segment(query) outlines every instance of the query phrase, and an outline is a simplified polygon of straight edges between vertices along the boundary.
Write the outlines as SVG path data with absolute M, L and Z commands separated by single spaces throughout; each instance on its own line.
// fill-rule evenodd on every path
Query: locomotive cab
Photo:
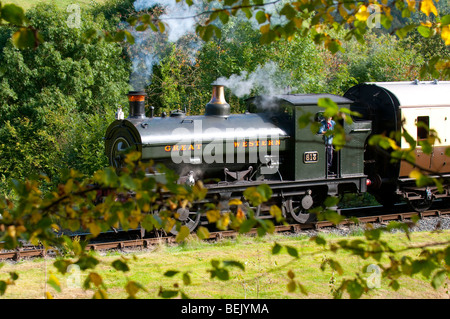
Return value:
M 268 97 L 256 97 L 247 100 L 249 110 L 260 112 L 271 112 L 283 115 L 290 124 L 289 131 L 292 137 L 290 143 L 290 154 L 287 165 L 290 169 L 284 174 L 290 179 L 301 181 L 320 180 L 331 178 L 344 178 L 364 175 L 364 146 L 371 129 L 371 121 L 360 121 L 349 124 L 344 122 L 340 123 L 344 129 L 347 141 L 345 147 L 335 153 L 333 164 L 335 175 L 330 176 L 327 171 L 327 159 L 325 150 L 324 137 L 316 131 L 323 119 L 323 109 L 318 107 L 319 99 L 328 98 L 341 107 L 349 108 L 353 101 L 340 96 L 329 94 L 288 94 Z M 317 125 L 312 128 L 301 123 L 301 119 L 305 117 L 313 118 Z

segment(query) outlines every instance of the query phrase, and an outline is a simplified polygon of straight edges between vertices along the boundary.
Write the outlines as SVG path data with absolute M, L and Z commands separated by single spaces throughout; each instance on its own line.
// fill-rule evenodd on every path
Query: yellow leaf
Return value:
M 73 179 L 69 179 L 65 185 L 64 186 L 64 190 L 66 194 L 70 193 L 72 190 L 73 186 L 74 182 L 73 184 Z
M 244 212 L 241 208 L 242 207 L 238 207 L 236 215 L 236 217 L 239 221 L 243 221 L 246 217 L 245 213 Z
M 347 11 L 346 10 L 343 6 L 342 4 L 338 4 L 338 9 L 341 16 L 345 19 L 348 15 Z
M 102 280 L 101 276 L 94 272 L 91 272 L 89 275 L 89 279 L 94 285 L 98 287 L 99 286 L 102 284 Z
M 46 292 L 45 295 L 46 293 L 46 298 L 49 299 L 53 299 L 53 297 L 50 292 Z
M 270 214 L 274 217 L 275 217 L 277 221 L 280 221 L 282 218 L 282 213 L 281 209 L 277 206 L 276 205 L 272 205 L 270 208 Z
M 176 241 L 179 242 L 183 241 L 188 235 L 189 237 L 190 231 L 188 227 L 183 225 L 184 226 L 181 226 L 180 230 L 177 235 L 176 237 Z
M 186 206 L 189 202 L 187 199 L 185 199 L 181 201 L 180 206 L 181 208 L 185 208 Z
M 238 199 L 231 199 L 229 202 L 230 207 L 232 205 L 241 205 L 242 203 L 242 201 Z
M 442 39 L 445 41 L 445 45 L 450 45 L 450 26 L 447 25 L 442 28 L 441 35 Z
M 362 5 L 359 9 L 355 16 L 359 21 L 366 21 L 370 15 L 371 14 L 367 11 L 367 7 L 364 5 Z
M 391 148 L 395 150 L 399 149 L 399 147 L 396 142 L 395 140 L 389 138 L 388 141 Z
M 177 204 L 172 201 L 169 199 L 168 201 L 170 209 L 173 210 L 175 210 L 177 208 Z
M 134 298 L 139 290 L 140 288 L 140 287 L 137 283 L 133 281 L 129 281 L 126 286 L 126 290 L 131 297 Z
M 200 226 L 197 231 L 197 236 L 201 239 L 205 239 L 209 238 L 210 234 L 207 228 L 206 228 L 202 226 Z
M 38 212 L 34 211 L 31 215 L 31 221 L 35 224 L 37 224 L 42 218 L 42 214 L 41 214 Z
M 15 226 L 11 225 L 12 226 L 8 226 L 7 231 L 8 236 L 12 237 L 13 239 L 16 235 L 16 230 Z
M 415 11 L 416 1 L 414 0 L 406 0 L 408 5 L 408 10 L 412 12 Z
M 431 12 L 436 16 L 438 15 L 437 10 L 433 2 L 433 0 L 422 0 L 420 4 L 420 10 L 428 16 Z
M 422 172 L 421 174 L 418 170 L 413 170 L 409 175 L 410 178 L 418 179 L 422 176 Z
M 58 292 L 61 292 L 61 287 L 59 279 L 55 276 L 54 275 L 50 275 L 49 280 L 46 282 L 50 285 Z
M 103 289 L 97 289 L 99 290 L 95 292 L 93 296 L 94 299 L 108 299 L 108 296 L 105 290 Z
M 220 230 L 225 230 L 228 226 L 230 222 L 230 218 L 229 213 L 225 213 L 227 214 L 223 214 L 221 218 L 218 220 L 216 224 L 217 228 L 222 229 Z
M 76 214 L 76 213 L 72 207 L 70 206 L 66 206 L 65 209 L 66 207 L 66 211 L 68 215 L 68 217 L 73 218 L 75 218 Z
M 210 210 L 206 212 L 207 218 L 210 223 L 214 223 L 215 222 L 220 218 L 220 214 L 219 210 Z
M 134 218 L 130 220 L 129 227 L 132 229 L 137 229 L 139 225 L 139 219 Z
M 89 229 L 93 236 L 95 237 L 99 235 L 101 231 L 101 228 L 94 222 L 92 222 L 88 224 Z
M 270 24 L 265 24 L 267 25 L 262 25 L 260 28 L 261 33 L 264 34 L 268 33 L 270 29 Z
M 158 25 L 161 33 L 164 33 L 165 29 L 165 24 L 161 21 L 157 23 L 159 24 Z
M 175 226 L 176 222 L 177 221 L 173 218 L 167 217 L 166 219 L 165 217 L 163 224 L 164 222 L 164 230 L 168 232 Z

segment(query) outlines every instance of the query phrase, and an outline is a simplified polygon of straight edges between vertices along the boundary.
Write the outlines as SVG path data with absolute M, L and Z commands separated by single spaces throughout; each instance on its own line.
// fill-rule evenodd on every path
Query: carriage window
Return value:
M 423 140 L 428 138 L 429 124 L 429 116 L 419 116 L 416 121 L 417 127 L 417 140 Z

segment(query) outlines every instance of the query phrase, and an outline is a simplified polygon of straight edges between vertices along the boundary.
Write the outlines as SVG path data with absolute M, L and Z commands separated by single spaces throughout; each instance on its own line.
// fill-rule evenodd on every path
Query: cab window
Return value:
M 429 116 L 420 116 L 416 118 L 417 130 L 417 140 L 424 140 L 428 138 L 429 130 Z

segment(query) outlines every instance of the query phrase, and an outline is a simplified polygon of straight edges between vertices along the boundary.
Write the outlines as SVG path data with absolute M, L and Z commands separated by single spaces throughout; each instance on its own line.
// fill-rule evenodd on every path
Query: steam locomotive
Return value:
M 222 85 L 212 85 L 212 99 L 206 106 L 204 115 L 190 116 L 179 110 L 157 117 L 152 112 L 147 117 L 145 109 L 146 92 L 129 91 L 129 117 L 117 116 L 107 129 L 105 136 L 105 152 L 112 166 L 119 168 L 123 165 L 124 151 L 131 149 L 141 152 L 142 160 L 162 163 L 179 175 L 179 183 L 192 184 L 201 179 L 208 190 L 208 196 L 219 200 L 225 208 L 231 198 L 242 199 L 244 190 L 251 186 L 268 184 L 273 192 L 270 202 L 282 208 L 284 215 L 300 223 L 312 222 L 315 216 L 307 211 L 313 207 L 322 204 L 326 196 L 337 196 L 346 192 L 359 193 L 371 192 L 382 205 L 391 205 L 403 197 L 417 212 L 427 209 L 435 198 L 449 197 L 449 187 L 445 184 L 443 193 L 433 186 L 417 187 L 414 179 L 409 177 L 414 165 L 401 161 L 393 162 L 387 153 L 367 144 L 371 134 L 381 134 L 397 136 L 406 129 L 419 141 L 428 138 L 431 127 L 439 133 L 440 138 L 433 146 L 432 155 L 426 155 L 420 147 L 415 148 L 416 165 L 436 173 L 441 177 L 450 177 L 450 167 L 445 150 L 450 140 L 450 127 L 447 122 L 450 115 L 450 82 L 416 82 L 368 83 L 360 84 L 351 88 L 342 96 L 330 94 L 288 94 L 272 96 L 257 96 L 247 99 L 247 111 L 242 114 L 231 114 Z M 341 122 L 346 138 L 345 146 L 333 154 L 332 174 L 327 170 L 327 159 L 323 135 L 315 133 L 309 126 L 301 125 L 299 119 L 309 115 L 319 124 L 323 119 L 323 110 L 317 106 L 322 97 L 331 100 L 340 108 L 344 107 L 359 113 L 360 117 L 354 116 L 352 123 Z M 190 209 L 184 209 L 179 215 L 180 221 L 192 231 L 197 227 L 201 219 L 200 208 L 195 205 Z M 397 138 L 397 148 L 402 149 L 409 147 L 404 138 Z M 267 207 L 255 207 L 256 214 L 262 216 Z

